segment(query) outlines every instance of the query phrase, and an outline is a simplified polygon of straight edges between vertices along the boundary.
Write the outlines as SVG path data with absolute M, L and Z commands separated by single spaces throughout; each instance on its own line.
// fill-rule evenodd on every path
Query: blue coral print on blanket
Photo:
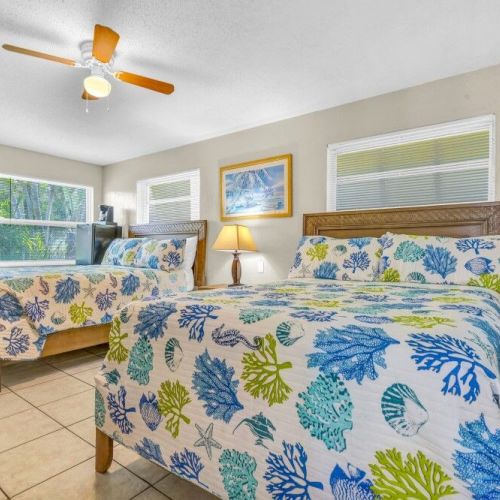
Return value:
M 424 236 L 398 235 L 387 233 L 386 237 L 392 239 L 392 245 L 384 248 L 381 259 L 384 263 L 384 269 L 381 275 L 381 281 L 399 281 L 427 283 L 461 284 L 488 288 L 500 293 L 500 236 L 488 236 L 465 238 L 455 238 Z
M 184 252 L 186 244 L 186 239 L 175 239 L 161 240 L 145 239 L 139 246 L 133 266 L 140 267 L 164 270 L 165 271 L 174 271 L 180 267 L 184 260 Z
M 115 312 L 132 300 L 158 295 L 160 289 L 167 293 L 173 290 L 186 291 L 186 281 L 183 271 L 169 273 L 150 269 L 141 269 L 123 266 L 52 266 L 41 268 L 20 268 L 1 270 L 0 275 L 0 359 L 11 359 L 16 360 L 37 358 L 43 348 L 47 336 L 54 332 L 83 326 L 110 323 Z M 134 351 L 134 357 L 142 363 L 148 359 L 146 345 L 138 345 Z M 146 374 L 133 370 L 137 377 L 146 380 Z M 140 240 L 125 240 L 130 244 Z
M 300 240 L 292 266 L 289 272 L 289 278 L 302 278 L 311 277 L 322 279 L 353 281 L 370 281 L 379 275 L 379 258 L 382 251 L 382 243 L 376 238 L 370 238 L 366 237 L 360 238 L 340 239 L 321 236 L 314 236 L 310 237 L 304 237 Z
M 143 238 L 128 238 L 126 239 L 118 238 L 113 240 L 107 249 L 103 258 L 102 263 L 104 265 L 130 266 L 134 266 L 137 254 L 142 246 L 142 243 L 146 240 Z M 148 267 L 147 265 L 142 267 Z
M 170 272 L 179 269 L 184 261 L 184 252 L 186 245 L 186 239 L 174 239 L 158 240 L 147 238 L 133 238 L 123 239 L 119 238 L 112 241 L 103 258 L 102 264 L 106 265 L 129 266 L 141 268 L 145 268 L 156 269 Z
M 114 317 L 109 350 L 102 370 L 96 377 L 96 426 L 144 457 L 224 499 L 332 499 L 346 500 L 395 498 L 499 498 L 500 430 L 498 426 L 500 327 L 500 296 L 494 291 L 468 286 L 333 281 L 329 279 L 293 279 L 251 287 L 184 294 L 131 303 Z M 421 254 L 412 245 L 404 245 L 397 255 L 411 260 Z M 370 243 L 360 240 L 348 252 L 352 254 L 365 250 Z M 390 247 L 392 242 L 383 240 L 380 247 Z

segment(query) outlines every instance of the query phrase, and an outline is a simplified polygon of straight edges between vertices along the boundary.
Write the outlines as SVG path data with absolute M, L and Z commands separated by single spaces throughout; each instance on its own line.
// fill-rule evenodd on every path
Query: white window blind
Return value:
M 89 187 L 59 183 L 48 181 L 10 176 L 0 174 L 0 266 L 75 263 L 76 227 L 78 223 L 89 223 L 92 219 L 93 189 Z
M 200 171 L 197 169 L 152 179 L 142 180 L 137 183 L 137 213 L 138 223 L 154 223 L 196 220 L 200 219 Z
M 327 152 L 327 211 L 369 208 L 382 208 L 469 202 L 492 201 L 495 197 L 494 133 L 495 116 L 490 115 L 475 118 L 329 145 Z

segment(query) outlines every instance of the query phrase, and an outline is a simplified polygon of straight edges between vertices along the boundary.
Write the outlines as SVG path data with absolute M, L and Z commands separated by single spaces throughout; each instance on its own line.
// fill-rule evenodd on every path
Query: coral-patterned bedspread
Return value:
M 186 291 L 186 279 L 183 271 L 169 273 L 164 271 L 111 265 L 92 265 L 90 266 L 58 266 L 10 268 L 0 269 L 0 359 L 19 360 L 33 359 L 39 357 L 48 335 L 54 332 L 91 325 L 110 323 L 114 313 L 129 302 L 151 295 L 158 295 L 169 290 Z
M 104 367 L 96 377 L 96 426 L 143 456 L 224 498 L 335 499 L 474 497 L 484 499 L 500 498 L 499 360 L 500 350 L 500 297 L 496 292 L 463 286 L 372 283 L 301 279 L 283 281 L 260 286 L 192 293 L 175 297 L 133 302 L 114 317 L 109 350 Z

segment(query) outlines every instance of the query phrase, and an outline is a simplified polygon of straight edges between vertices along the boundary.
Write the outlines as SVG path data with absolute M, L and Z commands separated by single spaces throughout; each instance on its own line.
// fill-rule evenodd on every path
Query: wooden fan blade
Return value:
M 73 60 L 52 55 L 19 47 L 7 44 L 3 44 L 2 46 L 5 50 L 31 56 L 56 62 L 71 66 L 75 66 L 76 62 Z
M 94 58 L 104 63 L 108 63 L 112 56 L 119 40 L 120 36 L 110 28 L 96 23 L 94 31 L 93 47 L 92 54 Z
M 98 100 L 99 98 L 94 96 L 90 94 L 84 89 L 81 97 L 85 100 Z
M 171 94 L 174 90 L 174 85 L 170 83 L 165 82 L 153 79 L 139 75 L 127 72 L 120 71 L 113 74 L 115 78 L 121 81 L 135 85 L 152 90 L 158 92 L 166 94 Z

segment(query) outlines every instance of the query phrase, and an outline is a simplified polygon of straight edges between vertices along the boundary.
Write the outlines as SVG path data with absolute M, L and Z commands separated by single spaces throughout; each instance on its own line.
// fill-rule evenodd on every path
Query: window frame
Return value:
M 21 219 L 16 219 L 0 217 L 0 227 L 3 225 L 27 225 L 45 227 L 61 227 L 70 229 L 75 228 L 79 224 L 86 224 L 91 223 L 94 217 L 94 190 L 93 186 L 56 181 L 49 179 L 37 178 L 0 173 L 0 179 L 9 179 L 47 184 L 75 188 L 81 188 L 85 189 L 86 195 L 86 221 L 60 221 Z M 62 260 L 64 259 L 54 260 L 46 259 L 48 260 L 24 260 L 10 261 L 0 260 L 0 268 L 18 267 L 25 266 L 43 266 L 76 265 L 76 259 Z
M 407 176 L 416 176 L 431 172 L 433 173 L 448 172 L 454 163 L 457 167 L 454 172 L 484 168 L 484 160 L 478 160 L 467 162 L 460 162 L 448 163 L 436 166 L 428 166 L 398 169 L 380 173 L 353 175 L 349 176 L 349 180 L 338 182 L 337 171 L 337 159 L 340 154 L 357 152 L 380 148 L 386 146 L 396 146 L 418 141 L 435 139 L 464 133 L 488 130 L 489 134 L 488 183 L 488 199 L 483 201 L 494 201 L 496 194 L 495 149 L 495 117 L 494 113 L 466 119 L 458 120 L 410 129 L 329 144 L 327 148 L 327 166 L 326 211 L 342 211 L 337 208 L 337 188 L 339 184 L 360 182 L 360 180 L 368 180 L 387 179 Z M 364 208 L 362 210 L 374 210 L 386 208 L 401 208 L 406 206 L 401 204 L 400 206 Z M 448 203 L 418 206 L 425 206 L 444 205 Z M 477 166 L 471 165 L 477 161 Z M 470 202 L 456 202 L 460 204 Z
M 197 207 L 193 208 L 192 202 L 190 208 L 191 216 L 190 221 L 199 220 L 200 214 L 201 193 L 200 188 L 201 181 L 200 176 L 200 169 L 193 169 L 153 178 L 143 179 L 137 181 L 137 186 L 136 190 L 137 194 L 137 224 L 146 224 L 150 223 L 149 218 L 149 206 L 167 203 L 172 203 L 192 200 L 192 194 L 174 198 L 165 198 L 157 200 L 150 200 L 150 191 L 151 187 L 160 184 L 164 184 L 177 182 L 188 179 L 190 183 L 190 194 L 194 189 L 197 193 L 198 201 Z

